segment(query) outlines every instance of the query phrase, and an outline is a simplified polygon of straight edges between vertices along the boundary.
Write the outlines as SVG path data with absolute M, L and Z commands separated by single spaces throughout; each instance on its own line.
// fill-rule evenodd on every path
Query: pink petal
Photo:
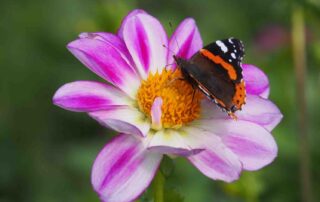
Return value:
M 129 98 L 121 91 L 113 87 L 99 82 L 87 81 L 78 81 L 70 83 L 64 85 L 58 89 L 53 98 L 54 104 L 68 110 L 79 112 L 88 112 L 92 111 L 103 110 L 112 108 L 117 107 L 130 105 L 133 101 Z
M 259 96 L 251 95 L 247 94 L 247 103 L 243 107 L 242 111 L 236 111 L 235 114 L 239 120 L 245 120 L 253 122 L 260 125 L 264 127 L 268 130 L 271 131 L 278 125 L 281 120 L 283 116 L 282 114 L 275 104 L 274 104 L 269 100 L 263 98 Z M 229 116 L 213 103 L 207 100 L 203 100 L 202 104 L 201 119 L 226 119 L 232 120 Z M 200 123 L 202 121 L 199 119 Z
M 105 42 L 109 45 L 118 50 L 118 51 L 122 56 L 123 59 L 127 61 L 127 63 L 132 65 L 133 64 L 132 59 L 129 53 L 127 48 L 124 43 L 122 39 L 116 35 L 112 34 L 113 33 L 101 32 L 96 32 L 92 33 L 84 32 L 79 35 L 79 38 L 86 39 L 91 39 L 100 40 Z
M 162 109 L 161 111 L 162 104 L 163 102 L 161 97 L 156 97 L 151 108 L 151 113 L 152 123 L 151 127 L 156 130 L 158 130 L 162 128 L 162 119 L 161 121 L 162 113 Z
M 90 116 L 95 119 L 99 122 L 104 126 L 105 126 L 122 133 L 131 134 L 140 136 L 144 136 L 148 133 L 150 128 L 150 124 L 148 120 L 146 119 L 145 115 L 136 109 L 132 107 L 127 106 L 127 107 L 116 108 L 102 111 L 93 112 L 89 113 Z
M 167 62 L 166 58 L 167 56 L 167 49 L 163 47 L 163 45 L 167 46 L 168 42 L 166 34 L 162 26 L 159 21 L 155 18 L 145 13 L 139 13 L 133 15 L 129 17 L 124 22 L 123 26 L 122 36 L 125 43 L 131 55 L 137 69 L 143 79 L 145 79 L 150 72 L 154 73 L 157 71 L 161 72 L 161 71 L 165 66 Z
M 144 10 L 140 9 L 136 9 L 134 10 L 129 13 L 128 14 L 123 20 L 119 29 L 118 30 L 118 36 L 122 38 L 123 38 L 123 30 L 124 26 L 127 22 L 129 19 L 138 14 L 147 14 Z
M 175 63 L 173 57 L 174 54 L 185 59 L 189 59 L 192 56 L 203 47 L 202 40 L 199 31 L 195 22 L 193 18 L 187 18 L 181 22 L 171 37 L 169 43 L 168 60 L 168 64 L 174 64 L 172 67 L 175 68 Z
M 276 105 L 269 100 L 263 98 L 258 96 L 248 95 L 247 98 L 247 102 L 243 107 L 242 111 L 237 111 L 236 113 L 237 117 L 241 120 L 245 120 L 253 122 L 262 126 L 268 130 L 268 131 L 272 131 L 280 122 L 281 121 L 283 116 L 282 114 Z
M 120 46 L 116 46 L 117 43 L 120 43 L 120 39 L 113 44 L 109 42 L 92 37 L 90 38 L 84 38 L 78 39 L 68 44 L 68 48 L 81 62 L 98 75 L 114 85 L 118 87 L 125 92 L 134 99 L 137 90 L 140 84 L 140 78 L 136 73 L 134 69 L 129 63 L 129 59 L 125 57 L 126 53 L 119 51 L 124 48 Z
M 207 99 L 203 99 L 201 102 L 201 112 L 200 117 L 199 119 L 194 121 L 194 123 L 201 122 L 203 118 L 204 119 L 228 119 L 230 118 L 226 112 L 223 112 L 221 108 L 217 106 L 217 104 Z
M 261 168 L 271 163 L 277 155 L 277 145 L 269 131 L 264 128 L 263 127 L 251 122 L 239 120 L 238 121 L 232 120 L 202 120 L 202 125 L 197 125 L 205 130 L 209 131 L 216 135 L 221 137 L 224 143 L 233 153 L 237 155 L 242 164 L 244 169 L 249 170 L 256 170 Z
M 248 94 L 259 95 L 264 98 L 268 98 L 270 89 L 269 88 L 269 81 L 267 76 L 266 76 L 262 70 L 255 66 L 250 64 L 244 64 L 242 65 L 243 71 L 243 77 L 245 81 L 246 86 L 246 90 Z
M 219 137 L 213 134 L 207 136 L 208 131 L 202 130 L 202 132 L 198 134 L 200 140 L 206 145 L 206 149 L 198 154 L 188 157 L 191 163 L 201 171 L 206 176 L 215 180 L 222 180 L 227 182 L 231 182 L 239 178 L 240 173 L 242 169 L 242 166 L 238 158 L 231 150 L 227 148 Z
M 152 151 L 154 151 L 165 154 L 177 155 L 184 156 L 188 156 L 196 154 L 204 150 L 205 147 L 199 143 L 197 136 L 199 134 L 194 134 L 188 133 L 185 131 L 173 129 L 164 129 L 166 130 L 161 130 L 156 132 L 155 134 L 151 134 L 150 137 L 151 136 L 150 140 L 148 144 L 148 149 Z
M 148 152 L 141 143 L 141 141 L 130 135 L 121 134 L 116 137 L 104 147 L 97 157 L 93 165 L 91 179 L 94 189 L 99 195 L 101 200 L 107 202 L 126 202 L 135 200 L 150 184 L 159 166 L 162 156 L 161 154 Z

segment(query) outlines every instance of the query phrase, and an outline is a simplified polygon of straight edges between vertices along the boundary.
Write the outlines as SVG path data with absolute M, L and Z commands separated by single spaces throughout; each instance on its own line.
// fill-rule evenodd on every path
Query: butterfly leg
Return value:
M 193 103 L 193 102 L 195 95 L 197 89 L 196 89 L 194 85 L 192 85 L 193 90 L 192 101 L 191 103 Z
M 171 85 L 176 81 L 178 80 L 183 81 L 185 81 L 185 78 L 183 77 L 177 77 L 173 79 L 168 82 L 165 86 L 166 87 L 167 87 Z
M 233 112 L 229 111 L 227 112 L 230 117 L 234 120 L 236 121 L 239 119 L 237 117 Z
M 177 63 L 173 63 L 165 65 L 165 69 L 166 68 L 172 65 L 176 64 Z

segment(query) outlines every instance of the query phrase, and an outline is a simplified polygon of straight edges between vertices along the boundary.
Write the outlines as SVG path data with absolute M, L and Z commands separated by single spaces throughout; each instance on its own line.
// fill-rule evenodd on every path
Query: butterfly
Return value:
M 173 56 L 178 67 L 181 71 L 184 79 L 191 84 L 194 88 L 199 90 L 209 99 L 218 105 L 222 110 L 227 112 L 229 116 L 235 119 L 237 118 L 234 113 L 242 108 L 246 101 L 246 91 L 242 73 L 242 62 L 244 55 L 244 46 L 242 42 L 234 37 L 216 41 L 202 48 L 188 60 L 182 58 L 176 55 Z

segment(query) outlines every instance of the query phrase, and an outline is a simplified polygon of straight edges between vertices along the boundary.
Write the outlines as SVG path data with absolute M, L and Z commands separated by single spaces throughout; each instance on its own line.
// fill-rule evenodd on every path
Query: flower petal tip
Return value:
M 154 73 L 161 72 L 167 63 L 166 58 L 168 50 L 162 47 L 163 45 L 167 46 L 168 42 L 167 36 L 165 31 L 161 23 L 157 19 L 150 15 L 142 13 L 136 13 L 133 15 L 127 16 L 120 28 L 118 35 L 122 38 L 125 43 L 138 71 L 144 80 L 150 72 Z
M 264 98 L 268 98 L 270 89 L 269 84 L 269 80 L 266 74 L 259 68 L 251 64 L 244 64 L 242 65 L 243 71 L 243 77 L 246 84 L 246 90 L 248 94 L 258 95 Z
M 93 165 L 92 170 L 91 181 L 95 191 L 99 194 L 101 200 L 111 202 L 125 202 L 132 201 L 142 194 L 142 193 L 150 184 L 160 164 L 162 158 L 161 154 L 146 152 L 146 150 L 139 140 L 130 135 L 121 134 L 116 137 L 104 147 L 97 157 Z
M 168 59 L 168 64 L 174 64 L 174 65 L 170 67 L 173 71 L 174 70 L 176 66 L 174 63 L 173 55 L 176 55 L 185 59 L 188 59 L 200 49 L 202 48 L 202 41 L 200 33 L 195 21 L 193 18 L 186 18 L 180 23 L 170 38 L 169 43 L 169 48 L 168 56 L 167 61 Z
M 151 127 L 156 130 L 160 130 L 162 127 L 162 122 L 161 118 L 162 116 L 162 112 L 161 108 L 163 103 L 163 101 L 161 97 L 156 97 L 158 98 L 155 98 L 154 102 L 151 108 L 151 113 L 152 123 Z

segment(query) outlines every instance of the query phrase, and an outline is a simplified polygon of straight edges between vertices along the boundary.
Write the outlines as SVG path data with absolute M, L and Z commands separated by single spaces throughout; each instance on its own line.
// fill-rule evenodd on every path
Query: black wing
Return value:
M 198 53 L 192 57 L 191 62 L 186 64 L 187 65 L 182 65 L 182 72 L 190 77 L 195 81 L 191 83 L 197 83 L 197 87 L 208 97 L 222 107 L 229 111 L 230 111 L 233 105 L 232 100 L 235 93 L 235 85 L 231 79 L 229 78 L 227 73 L 220 65 L 212 63 L 211 61 L 204 57 L 199 53 Z

